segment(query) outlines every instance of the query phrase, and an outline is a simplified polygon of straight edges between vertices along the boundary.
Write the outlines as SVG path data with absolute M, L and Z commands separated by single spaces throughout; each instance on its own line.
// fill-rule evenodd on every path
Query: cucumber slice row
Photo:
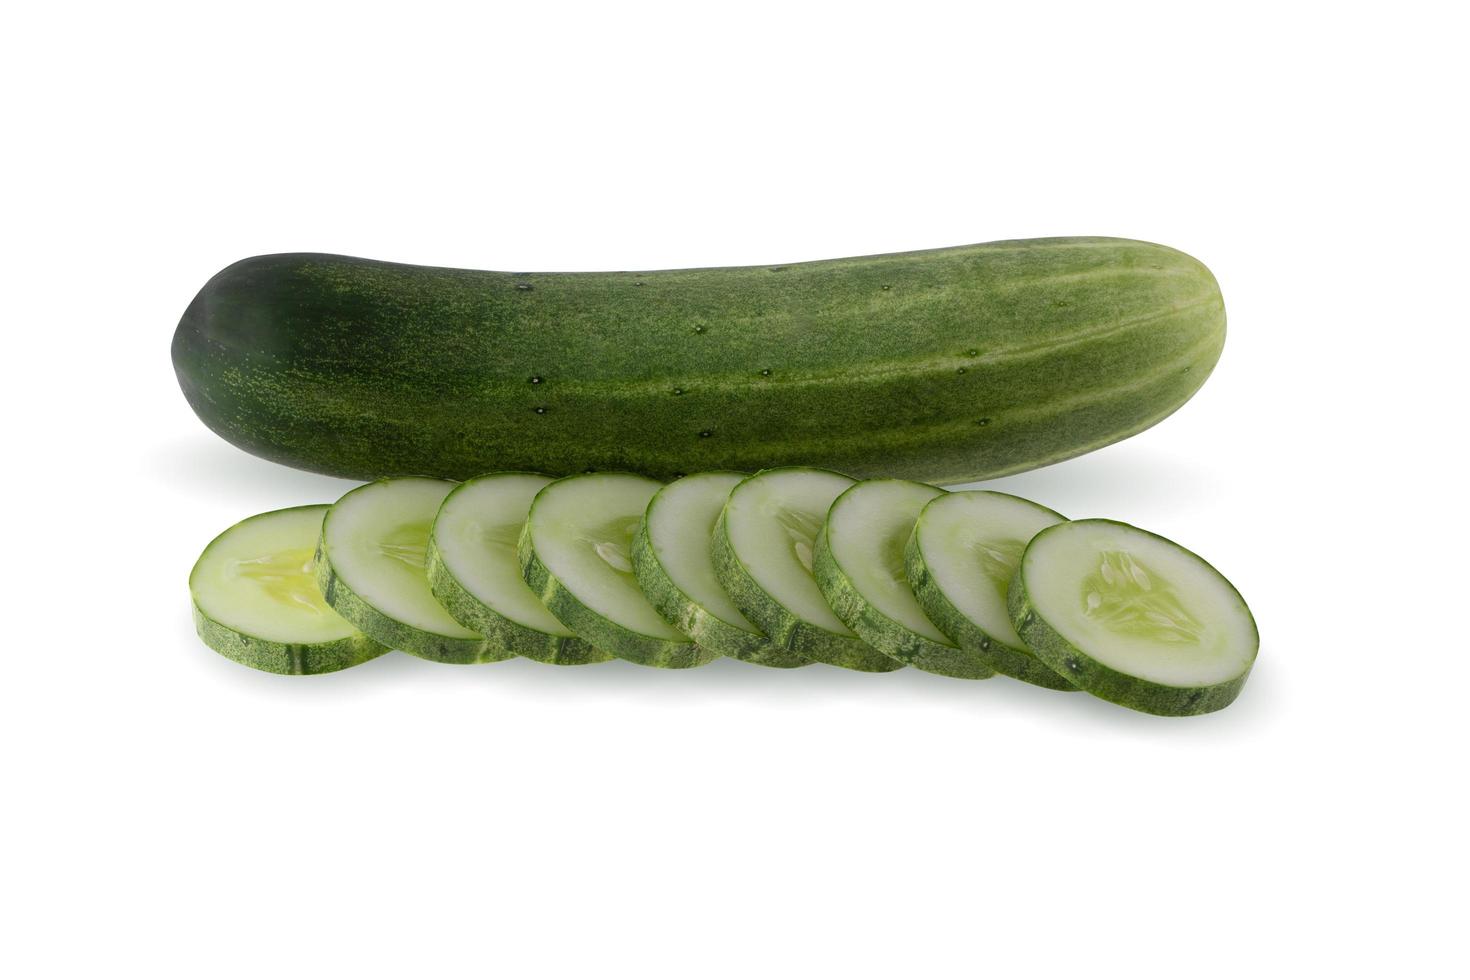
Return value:
M 663 618 L 708 651 L 765 666 L 792 669 L 812 662 L 776 645 L 741 613 L 718 581 L 710 551 L 711 536 L 730 491 L 747 476 L 734 472 L 708 472 L 682 477 L 659 490 L 651 500 L 633 540 L 632 561 L 638 586 Z
M 1191 715 L 1220 710 L 1238 697 L 1260 646 L 1256 624 L 1242 597 L 1229 581 L 1203 559 L 1168 539 L 1120 522 L 1092 519 L 1055 525 L 1038 533 L 1026 548 L 1008 592 L 1008 611 L 1022 640 L 1050 667 L 1079 687 L 1100 698 L 1144 712 L 1161 715 Z
M 360 631 L 328 606 L 316 584 L 314 554 L 328 504 L 280 509 L 248 518 L 225 530 L 206 547 L 191 572 L 189 580 L 195 627 L 204 644 L 230 659 L 261 670 L 289 674 L 315 674 L 343 669 L 377 657 L 388 649 Z
M 905 575 L 924 614 L 970 658 L 1008 676 L 1048 689 L 1076 691 L 1077 687 L 1037 658 L 1020 638 L 1010 620 L 1006 605 L 1007 590 L 1026 545 L 1041 530 L 1066 520 L 1061 514 L 1025 499 L 993 491 L 960 491 L 937 496 L 925 505 L 905 546 Z
M 647 666 L 685 668 L 706 664 L 719 654 L 693 644 L 688 636 L 667 623 L 640 590 L 630 560 L 634 535 L 660 483 L 628 473 L 599 473 L 568 477 L 551 482 L 535 495 L 517 549 L 523 578 L 556 618 L 592 645 L 618 657 Z
M 830 470 L 802 467 L 783 467 L 762 471 L 736 485 L 725 502 L 711 540 L 711 554 L 719 583 L 730 596 L 737 608 L 778 646 L 804 658 L 855 670 L 881 672 L 901 668 L 903 664 L 874 650 L 832 612 L 813 575 L 815 541 L 834 499 L 856 481 Z
M 488 662 L 509 658 L 512 653 L 455 620 L 433 597 L 426 569 L 430 530 L 441 504 L 456 484 L 427 478 L 384 479 L 352 490 L 331 507 L 323 522 L 317 556 L 317 581 L 326 601 L 344 618 L 381 644 L 431 660 L 452 663 Z
M 546 663 L 569 665 L 603 662 L 613 658 L 569 630 L 546 608 L 522 578 L 515 549 L 534 496 L 553 479 L 539 474 L 507 472 L 487 475 L 460 484 L 444 498 L 429 534 L 426 571 L 433 596 L 456 621 L 479 633 L 506 652 Z
M 946 492 L 929 485 L 906 480 L 876 479 L 854 484 L 835 499 L 815 543 L 814 573 L 823 594 L 838 618 L 878 652 L 926 671 L 954 677 L 976 679 L 992 677 L 995 671 L 983 660 L 967 654 L 930 621 L 919 604 L 905 574 L 904 549 L 922 509 Z

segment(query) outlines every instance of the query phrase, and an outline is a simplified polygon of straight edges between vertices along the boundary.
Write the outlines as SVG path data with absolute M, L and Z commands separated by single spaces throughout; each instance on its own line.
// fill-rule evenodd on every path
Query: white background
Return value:
M 1463 976 L 1467 872 L 1464 492 L 1467 215 L 1463 34 L 1436 4 L 763 4 L 48 4 L 6 14 L 3 48 L 6 521 L 0 973 L 20 977 Z M 1216 373 L 1192 403 L 1154 430 L 1090 456 L 996 483 L 1076 516 L 1108 515 L 1155 529 L 1210 557 L 1250 600 L 1264 637 L 1256 674 L 1236 705 L 1211 717 L 1163 720 L 1001 679 L 971 684 L 909 670 L 873 677 L 821 666 L 781 673 L 729 661 L 682 673 L 618 664 L 563 670 L 524 661 L 457 669 L 394 654 L 336 676 L 271 677 L 205 650 L 191 632 L 185 576 L 215 532 L 254 511 L 333 499 L 350 485 L 249 458 L 208 433 L 179 395 L 167 353 L 176 318 L 211 273 L 250 253 L 316 250 L 475 268 L 563 270 L 769 263 L 1068 233 L 1135 237 L 1176 245 L 1211 265 L 1226 295 L 1231 335 Z

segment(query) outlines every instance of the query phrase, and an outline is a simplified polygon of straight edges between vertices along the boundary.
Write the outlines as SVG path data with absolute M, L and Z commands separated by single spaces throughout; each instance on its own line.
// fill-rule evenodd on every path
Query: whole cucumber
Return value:
M 563 473 L 626 469 L 665 479 L 702 470 L 754 470 L 791 463 L 941 483 L 972 481 L 1039 467 L 1116 442 L 1165 418 L 1197 391 L 1219 358 L 1225 335 L 1224 307 L 1215 279 L 1199 261 L 1162 245 L 1110 238 L 1056 238 L 772 266 L 643 272 L 521 274 L 412 266 L 323 254 L 268 255 L 238 261 L 212 278 L 192 301 L 173 336 L 172 357 L 181 388 L 199 417 L 220 436 L 255 455 L 305 469 L 361 479 L 410 474 L 462 479 L 497 469 Z

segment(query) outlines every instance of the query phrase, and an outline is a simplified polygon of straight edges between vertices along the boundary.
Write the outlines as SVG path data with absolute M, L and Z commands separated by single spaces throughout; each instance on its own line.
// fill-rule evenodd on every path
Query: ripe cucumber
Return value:
M 347 620 L 379 642 L 426 659 L 450 663 L 490 662 L 513 657 L 512 652 L 457 622 L 433 597 L 426 572 L 426 558 L 430 529 L 442 501 L 455 486 L 451 482 L 421 478 L 384 479 L 352 490 L 332 505 L 323 522 L 317 556 L 318 583 L 328 603 Z
M 328 606 L 316 584 L 314 552 L 328 505 L 289 508 L 256 515 L 238 523 L 221 533 L 206 547 L 191 572 L 189 581 L 196 631 L 208 647 L 233 660 L 261 670 L 289 674 L 313 674 L 339 670 L 377 657 L 388 649 L 360 632 Z
M 1020 636 L 1039 658 L 1080 688 L 1106 700 L 1155 715 L 1194 715 L 1222 709 L 1238 697 L 1260 645 L 1256 624 L 1239 592 L 1217 571 L 1197 555 L 1164 538 L 1121 522 L 1082 519 L 1041 530 L 1027 546 L 1008 592 L 1008 610 Z
M 904 568 L 904 547 L 924 506 L 946 492 L 929 485 L 906 480 L 876 479 L 857 483 L 838 496 L 829 510 L 814 547 L 814 574 L 823 594 L 838 618 L 873 648 L 904 663 L 945 676 L 978 679 L 993 676 L 994 669 L 963 651 L 926 617 L 908 583 Z
M 960 491 L 934 498 L 921 511 L 905 549 L 906 576 L 920 606 L 931 621 L 971 658 L 1003 674 L 1049 689 L 1076 691 L 1075 686 L 1035 657 L 1016 633 L 1006 608 L 1007 590 L 1025 546 L 1038 531 L 1066 520 L 1062 515 L 1031 501 L 995 491 Z
M 1164 246 L 1104 237 L 1005 242 L 777 266 L 644 272 L 513 274 L 411 266 L 329 255 L 291 254 L 247 258 L 213 276 L 187 308 L 172 340 L 173 365 L 187 400 L 209 428 L 249 452 L 306 469 L 360 478 L 415 474 L 462 479 L 499 469 L 565 474 L 591 470 L 632 470 L 667 480 L 688 472 L 812 464 L 858 474 L 955 484 L 1025 470 L 1088 452 L 1147 428 L 1180 407 L 1210 374 L 1225 340 L 1225 315 L 1217 283 L 1199 261 Z
M 696 646 L 688 636 L 666 623 L 637 586 L 630 555 L 634 534 L 660 483 L 628 473 L 599 473 L 564 478 L 548 484 L 536 494 L 518 542 L 518 558 L 524 579 L 555 617 L 596 648 L 645 666 L 680 668 L 701 666 L 719 654 Z
M 714 530 L 711 550 L 718 580 L 740 610 L 777 645 L 806 659 L 864 671 L 878 672 L 896 669 L 903 665 L 871 648 L 831 610 L 812 574 L 814 543 L 833 500 L 856 481 L 837 472 L 805 467 L 769 469 L 741 482 L 731 491 Z
M 470 480 L 454 488 L 443 501 L 432 526 L 428 542 L 427 569 L 432 595 L 456 621 L 479 633 L 499 647 L 530 659 L 557 664 L 583 664 L 610 660 L 612 655 L 596 649 L 557 620 L 523 580 L 515 550 L 533 498 L 552 478 L 528 473 L 495 473 Z
M 653 497 L 633 540 L 632 560 L 639 587 L 664 619 L 706 649 L 727 656 L 766 666 L 788 668 L 807 665 L 811 662 L 774 644 L 742 614 L 718 582 L 710 552 L 711 535 L 731 489 L 747 477 L 744 473 L 710 472 L 684 477 L 660 489 Z

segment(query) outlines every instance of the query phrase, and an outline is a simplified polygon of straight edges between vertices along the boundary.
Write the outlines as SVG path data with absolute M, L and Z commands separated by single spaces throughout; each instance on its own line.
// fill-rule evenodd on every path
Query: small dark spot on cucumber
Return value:
M 787 271 L 787 267 L 783 266 L 778 266 L 776 267 L 770 267 L 769 271 L 774 273 Z
M 1190 365 L 1185 367 L 1183 368 L 1181 373 L 1189 373 L 1191 369 Z
M 676 387 L 672 389 L 672 395 L 679 396 L 684 394 L 686 390 L 681 387 Z
M 646 284 L 642 281 L 635 281 L 635 287 L 642 287 Z
M 529 383 L 533 385 L 539 385 L 543 383 L 543 378 L 539 376 L 533 376 L 529 378 Z
M 1070 306 L 1070 301 L 1060 299 L 1053 301 L 1053 306 L 1056 308 L 1065 308 Z
M 1080 662 L 1075 658 L 1068 658 L 1065 662 L 1065 668 L 1071 673 L 1075 674 L 1080 672 L 1081 668 Z
M 991 641 L 989 637 L 984 637 L 980 643 L 980 649 L 983 651 L 989 651 L 991 645 Z
M 977 348 L 972 348 L 966 351 L 967 356 L 974 357 L 978 356 L 980 352 Z
M 967 369 L 963 367 L 957 369 L 956 373 L 959 375 L 965 374 Z
M 760 375 L 768 377 L 771 376 L 772 372 L 771 368 L 765 368 L 760 371 Z
M 547 410 L 546 406 L 537 406 L 532 410 L 537 414 L 546 414 Z
M 708 438 L 712 436 L 712 430 L 707 429 L 699 432 L 699 438 Z
M 681 472 L 677 472 L 672 475 L 675 480 L 684 478 L 687 474 Z
M 528 283 L 516 283 L 515 288 L 519 291 L 532 291 L 534 287 Z
M 706 332 L 707 328 L 703 324 L 697 325 L 693 328 L 693 332 L 697 334 L 702 334 Z
M 976 420 L 976 424 L 980 426 L 987 426 L 991 423 L 991 419 L 987 417 Z
M 597 472 L 595 468 L 589 467 L 581 471 L 585 474 L 591 474 Z

